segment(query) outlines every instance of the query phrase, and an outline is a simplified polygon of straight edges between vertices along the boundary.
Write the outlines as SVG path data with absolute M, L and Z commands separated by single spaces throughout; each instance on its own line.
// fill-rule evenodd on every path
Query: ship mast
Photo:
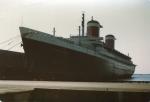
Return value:
M 53 36 L 55 36 L 56 31 L 54 26 L 53 31 Z
M 79 25 L 79 46 L 81 42 L 80 40 L 81 34 L 80 30 L 81 32 L 81 27 Z
M 83 12 L 82 17 L 82 25 L 81 23 L 82 27 L 82 36 L 84 36 L 84 18 L 85 14 Z
M 81 35 L 80 31 L 81 27 L 79 25 L 79 38 Z

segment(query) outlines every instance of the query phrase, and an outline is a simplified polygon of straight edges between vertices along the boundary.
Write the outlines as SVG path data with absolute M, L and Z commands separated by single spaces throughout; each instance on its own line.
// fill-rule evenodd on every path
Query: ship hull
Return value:
M 121 68 L 116 65 L 122 63 L 115 61 L 115 66 L 107 60 L 96 56 L 90 55 L 90 54 L 74 50 L 68 48 L 63 46 L 59 46 L 54 44 L 48 43 L 34 39 L 33 39 L 29 37 L 22 36 L 23 45 L 25 52 L 26 57 L 27 55 L 28 61 L 28 69 L 30 72 L 34 80 L 45 80 L 74 81 L 102 81 L 109 80 L 115 78 L 122 78 L 129 77 L 133 74 L 134 70 L 134 66 L 130 65 L 132 67 L 125 68 Z

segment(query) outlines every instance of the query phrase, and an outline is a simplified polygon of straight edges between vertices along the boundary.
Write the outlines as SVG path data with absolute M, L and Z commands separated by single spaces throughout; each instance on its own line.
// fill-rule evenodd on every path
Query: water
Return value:
M 122 82 L 120 81 L 125 82 L 127 81 L 132 82 L 145 82 L 150 83 L 150 74 L 136 74 L 132 75 L 133 76 L 129 79 L 120 79 L 116 81 L 119 81 Z
M 149 81 L 150 83 L 150 74 L 134 74 L 130 80 L 135 81 Z

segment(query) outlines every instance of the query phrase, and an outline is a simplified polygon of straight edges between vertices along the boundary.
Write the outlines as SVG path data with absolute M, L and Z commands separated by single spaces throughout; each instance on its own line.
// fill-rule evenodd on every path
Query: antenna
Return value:
M 79 38 L 81 36 L 80 31 L 81 27 L 79 25 Z
M 53 31 L 53 36 L 55 36 L 56 31 L 54 26 Z
M 129 54 L 128 52 L 128 56 L 131 56 Z
M 82 14 L 82 36 L 84 36 L 84 18 L 85 14 L 83 12 Z
M 93 20 L 93 16 L 92 15 L 91 20 Z

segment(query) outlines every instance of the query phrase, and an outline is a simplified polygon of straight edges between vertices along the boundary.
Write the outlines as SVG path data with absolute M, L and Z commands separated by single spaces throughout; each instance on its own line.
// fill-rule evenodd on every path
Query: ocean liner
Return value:
M 84 15 L 83 13 L 82 22 L 82 34 L 80 34 L 80 28 L 79 31 L 79 35 L 77 36 L 70 36 L 70 38 L 55 37 L 55 31 L 53 35 L 49 34 L 39 31 L 24 27 L 20 27 L 21 36 L 22 38 L 23 46 L 28 63 L 28 69 L 36 75 L 37 80 L 46 80 L 79 81 L 96 81 L 107 80 L 117 78 L 123 78 L 132 77 L 130 76 L 134 73 L 135 67 L 135 66 L 131 60 L 131 57 L 127 56 L 120 52 L 115 49 L 115 36 L 110 34 L 105 36 L 105 41 L 103 41 L 103 37 L 100 37 L 99 31 L 103 26 L 97 21 L 92 19 L 88 22 L 87 23 L 87 32 L 85 36 L 84 33 Z

